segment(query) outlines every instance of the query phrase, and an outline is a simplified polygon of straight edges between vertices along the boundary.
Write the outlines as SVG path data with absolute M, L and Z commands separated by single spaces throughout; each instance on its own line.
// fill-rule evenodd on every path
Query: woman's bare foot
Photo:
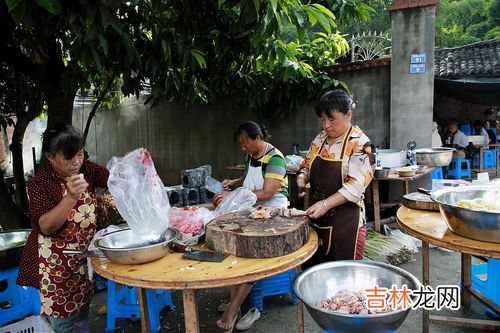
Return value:
M 221 317 L 216 323 L 219 328 L 226 330 L 226 332 L 232 332 L 233 328 L 234 328 L 238 315 L 239 311 L 234 309 L 232 309 L 229 307 L 222 315 Z

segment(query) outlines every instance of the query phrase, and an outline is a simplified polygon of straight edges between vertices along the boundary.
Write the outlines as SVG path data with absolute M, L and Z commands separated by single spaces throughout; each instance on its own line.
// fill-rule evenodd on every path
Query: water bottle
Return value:
M 299 155 L 299 144 L 295 143 L 293 144 L 292 145 L 292 155 Z
M 415 141 L 411 141 L 407 143 L 408 153 L 408 163 L 411 167 L 412 166 L 416 165 L 415 150 L 416 146 L 416 142 Z

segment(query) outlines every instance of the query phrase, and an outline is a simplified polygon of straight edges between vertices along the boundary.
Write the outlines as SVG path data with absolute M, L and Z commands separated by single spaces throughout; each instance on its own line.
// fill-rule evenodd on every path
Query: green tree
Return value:
M 0 64 L 22 75 L 33 83 L 47 107 L 49 125 L 59 122 L 71 123 L 74 97 L 78 90 L 85 91 L 95 89 L 95 95 L 103 98 L 117 79 L 122 82 L 121 90 L 125 95 L 138 94 L 145 82 L 151 84 L 152 102 L 162 99 L 182 101 L 186 103 L 211 102 L 222 96 L 234 96 L 253 108 L 278 114 L 315 95 L 323 89 L 340 83 L 315 68 L 333 64 L 336 58 L 347 51 L 348 45 L 338 30 L 333 13 L 318 3 L 303 4 L 300 0 L 229 0 L 207 1 L 183 0 L 178 1 L 138 0 L 126 2 L 114 0 L 77 0 L 73 1 L 51 0 L 0 0 Z M 356 1 L 351 2 L 348 9 L 338 9 L 346 15 L 356 16 Z M 293 39 L 283 40 L 284 27 L 294 28 Z M 305 31 L 316 28 L 315 38 L 311 39 Z M 360 5 L 360 15 L 364 15 L 364 6 Z
M 494 1 L 490 0 L 440 0 L 439 12 L 436 21 L 436 47 L 456 47 L 488 39 L 486 35 L 494 26 L 491 19 L 492 14 L 490 7 Z

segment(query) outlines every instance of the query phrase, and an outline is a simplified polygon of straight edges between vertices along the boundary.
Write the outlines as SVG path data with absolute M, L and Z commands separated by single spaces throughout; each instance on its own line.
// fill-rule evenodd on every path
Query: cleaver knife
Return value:
M 224 254 L 207 251 L 197 250 L 185 250 L 187 251 L 183 254 L 183 258 L 201 261 L 217 262 L 221 262 L 228 257 L 228 254 Z

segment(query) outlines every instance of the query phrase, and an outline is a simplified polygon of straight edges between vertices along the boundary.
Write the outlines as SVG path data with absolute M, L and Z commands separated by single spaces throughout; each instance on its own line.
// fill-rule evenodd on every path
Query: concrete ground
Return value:
M 264 301 L 264 311 L 261 318 L 246 332 L 287 333 L 296 331 L 296 307 L 291 305 L 289 295 L 266 297 Z M 430 281 L 432 286 L 443 285 L 458 285 L 460 278 L 460 254 L 436 248 L 431 248 L 430 263 L 431 268 Z M 216 327 L 215 323 L 220 315 L 216 310 L 219 303 L 228 299 L 229 295 L 229 288 L 198 290 L 197 297 L 201 332 L 220 332 Z M 161 332 L 184 332 L 184 319 L 182 307 L 182 292 L 173 290 L 172 295 L 176 309 L 169 312 L 165 310 L 161 313 Z M 106 302 L 106 289 L 95 294 L 91 307 L 90 319 L 91 325 L 91 332 L 104 332 L 106 325 L 106 315 L 101 313 Z M 438 314 L 456 317 L 467 317 L 479 319 L 488 319 L 483 308 L 474 298 L 470 309 L 457 311 L 443 310 Z M 413 333 L 422 332 L 422 315 L 420 310 L 412 310 L 399 330 L 400 333 Z M 140 332 L 140 324 L 139 320 L 119 319 L 116 322 L 116 332 Z M 480 332 L 476 329 L 467 329 L 431 324 L 430 333 L 445 333 Z M 421 280 L 421 253 L 415 256 L 414 261 L 399 266 L 412 273 Z M 322 331 L 305 310 L 305 332 L 312 333 L 318 333 Z M 437 314 L 437 310 L 431 313 Z

